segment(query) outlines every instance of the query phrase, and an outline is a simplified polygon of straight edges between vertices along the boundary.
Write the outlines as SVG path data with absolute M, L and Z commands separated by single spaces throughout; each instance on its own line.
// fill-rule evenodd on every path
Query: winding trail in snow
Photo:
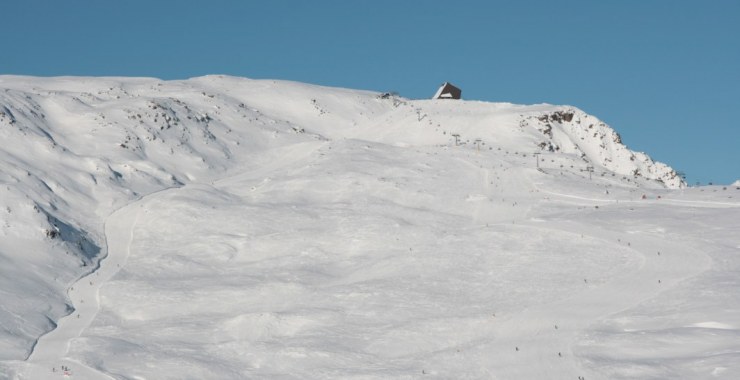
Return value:
M 114 378 L 72 359 L 67 356 L 70 347 L 94 319 L 100 308 L 99 292 L 101 287 L 117 273 L 124 266 L 129 255 L 130 245 L 134 237 L 134 228 L 147 200 L 153 193 L 115 211 L 106 219 L 104 226 L 108 256 L 101 260 L 100 265 L 96 270 L 76 281 L 67 291 L 74 308 L 72 313 L 60 319 L 55 329 L 39 338 L 26 362 L 26 368 L 19 378 L 32 380 L 53 379 L 112 379 Z M 62 369 L 63 365 L 70 370 L 66 373 Z
M 101 260 L 99 267 L 94 271 L 76 281 L 67 291 L 74 308 L 72 313 L 60 319 L 54 329 L 39 338 L 33 348 L 32 352 L 23 364 L 18 379 L 29 380 L 58 379 L 111 380 L 115 378 L 66 356 L 71 345 L 92 322 L 100 309 L 100 288 L 124 267 L 129 256 L 131 244 L 134 238 L 134 229 L 142 212 L 146 212 L 146 203 L 157 195 L 176 188 L 165 188 L 142 197 L 120 208 L 109 215 L 104 224 L 107 252 L 107 256 Z M 291 151 L 293 160 L 273 160 L 257 168 L 214 180 L 213 184 L 225 185 L 232 181 L 247 177 L 256 180 L 267 175 L 276 169 L 305 160 L 326 143 L 324 141 L 298 144 L 279 151 Z M 62 365 L 70 369 L 67 375 L 62 370 Z

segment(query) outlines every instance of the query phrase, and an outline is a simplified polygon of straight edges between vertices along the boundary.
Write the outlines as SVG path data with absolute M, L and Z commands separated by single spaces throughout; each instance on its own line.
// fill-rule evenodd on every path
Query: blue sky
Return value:
M 383 91 L 396 91 L 409 98 L 429 98 L 441 82 L 449 81 L 462 88 L 464 99 L 529 103 L 572 104 L 615 127 L 630 148 L 644 152 L 686 174 L 690 183 L 730 183 L 740 177 L 740 0 L 691 1 L 669 0 L 575 1 L 409 1 L 391 0 L 357 1 L 282 1 L 192 1 L 25 0 L 4 2 L 1 6 L 0 74 L 112 76 L 147 76 L 176 79 L 212 74 L 293 80 L 324 85 Z

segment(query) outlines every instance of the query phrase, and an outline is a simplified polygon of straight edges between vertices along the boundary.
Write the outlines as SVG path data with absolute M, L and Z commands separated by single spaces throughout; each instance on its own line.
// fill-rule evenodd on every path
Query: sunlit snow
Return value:
M 298 83 L 213 76 L 174 82 L 143 78 L 0 77 L 0 379 L 385 379 L 389 378 L 484 379 L 737 379 L 740 374 L 740 185 L 687 187 L 673 168 L 627 148 L 612 127 L 574 107 L 449 100 L 413 100 L 371 92 L 321 87 Z

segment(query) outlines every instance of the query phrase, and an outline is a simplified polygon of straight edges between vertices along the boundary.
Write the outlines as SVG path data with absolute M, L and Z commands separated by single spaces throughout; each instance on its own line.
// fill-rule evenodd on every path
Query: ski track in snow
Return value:
M 112 380 L 112 377 L 66 356 L 74 339 L 81 336 L 83 331 L 90 325 L 100 309 L 100 288 L 125 266 L 130 250 L 130 245 L 134 238 L 134 229 L 147 202 L 157 195 L 177 188 L 167 188 L 149 194 L 113 212 L 107 219 L 104 226 L 108 255 L 102 260 L 96 270 L 76 281 L 67 291 L 74 308 L 72 313 L 60 319 L 54 329 L 38 339 L 25 363 L 25 369 L 18 379 L 34 380 L 68 378 L 88 380 Z M 273 162 L 254 170 L 215 180 L 213 184 L 225 185 L 235 180 L 243 180 L 243 178 L 259 178 L 279 168 L 290 165 L 307 157 L 321 147 L 323 143 L 311 143 L 305 145 L 300 154 L 294 155 L 293 160 Z M 68 368 L 68 372 L 62 371 L 62 366 Z M 192 183 L 190 187 L 196 187 L 200 184 Z
M 78 280 L 69 288 L 68 295 L 74 306 L 73 312 L 59 320 L 55 329 L 40 337 L 27 361 L 28 366 L 25 375 L 20 375 L 20 379 L 34 380 L 68 378 L 92 380 L 113 378 L 79 362 L 66 357 L 68 351 L 74 339 L 81 336 L 83 331 L 88 327 L 98 313 L 100 306 L 99 292 L 101 287 L 124 266 L 128 257 L 130 245 L 134 237 L 134 228 L 148 198 L 167 189 L 148 195 L 112 213 L 105 222 L 105 231 L 108 253 L 96 270 Z M 62 366 L 69 368 L 69 373 L 62 372 Z

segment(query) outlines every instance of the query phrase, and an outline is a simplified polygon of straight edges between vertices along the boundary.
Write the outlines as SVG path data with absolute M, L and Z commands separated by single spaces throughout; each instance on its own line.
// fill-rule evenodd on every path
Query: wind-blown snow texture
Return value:
M 122 78 L 40 78 L 0 76 L 0 378 L 21 379 L 60 378 L 62 365 L 70 368 L 73 378 L 109 379 L 260 378 L 606 378 L 737 378 L 740 374 L 740 190 L 736 186 L 687 188 L 673 169 L 625 147 L 616 131 L 574 107 L 439 100 L 410 100 L 388 95 L 286 82 L 211 76 L 182 81 Z

